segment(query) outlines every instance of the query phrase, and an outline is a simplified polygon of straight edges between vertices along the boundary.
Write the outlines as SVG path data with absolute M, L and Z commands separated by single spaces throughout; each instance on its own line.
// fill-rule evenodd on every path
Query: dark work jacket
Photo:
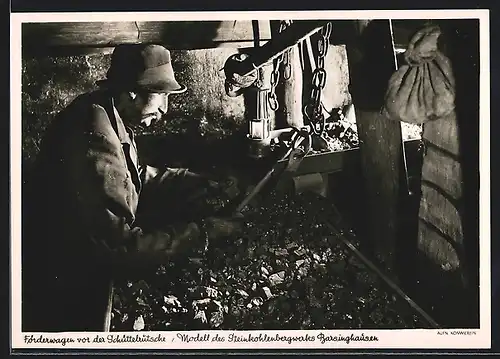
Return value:
M 188 233 L 194 236 L 199 234 L 198 227 L 193 223 L 178 226 L 177 231 L 146 232 L 136 224 L 136 214 L 142 188 L 148 180 L 153 181 L 157 173 L 150 167 L 144 166 L 139 170 L 138 156 L 133 134 L 128 131 L 113 105 L 112 98 L 107 92 L 101 90 L 79 96 L 54 120 L 43 141 L 33 171 L 25 175 L 23 191 L 23 279 L 24 301 L 51 308 L 52 315 L 66 304 L 74 307 L 63 310 L 63 316 L 69 317 L 84 307 L 102 308 L 101 301 L 106 295 L 112 276 L 129 274 L 168 260 L 160 245 L 177 233 Z M 48 299 L 36 298 L 41 292 Z M 28 309 L 36 312 L 41 309 Z

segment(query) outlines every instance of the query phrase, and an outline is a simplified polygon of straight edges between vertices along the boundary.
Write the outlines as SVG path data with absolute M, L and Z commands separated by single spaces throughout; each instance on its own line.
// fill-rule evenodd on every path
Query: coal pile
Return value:
M 325 132 L 323 136 L 327 144 L 327 150 L 336 152 L 340 151 L 347 150 L 359 147 L 359 140 L 357 132 L 353 127 L 353 125 L 345 121 L 341 122 L 339 121 L 331 123 L 326 127 Z
M 203 257 L 166 264 L 140 281 L 123 280 L 115 284 L 111 331 L 199 330 L 204 329 L 220 330 L 284 329 L 371 329 L 420 328 L 428 327 L 403 300 L 393 294 L 374 273 L 364 266 L 318 218 L 317 212 L 329 213 L 331 206 L 326 206 L 313 194 L 289 196 L 272 192 L 256 205 L 247 208 L 245 215 L 247 224 L 244 235 L 211 244 Z M 356 237 L 352 237 L 353 244 L 357 247 Z

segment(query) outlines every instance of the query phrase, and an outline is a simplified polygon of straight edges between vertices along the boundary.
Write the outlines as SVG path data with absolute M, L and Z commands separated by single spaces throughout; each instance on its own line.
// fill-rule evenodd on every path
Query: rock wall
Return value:
M 177 79 L 188 87 L 188 91 L 183 94 L 170 96 L 169 111 L 162 121 L 139 137 L 139 145 L 143 142 L 140 138 L 154 138 L 156 143 L 163 142 L 166 137 L 174 137 L 180 139 L 175 144 L 185 145 L 184 152 L 188 152 L 193 142 L 210 144 L 246 133 L 247 125 L 245 118 L 245 101 L 243 96 L 232 98 L 226 95 L 224 88 L 224 75 L 222 69 L 227 58 L 239 50 L 235 48 L 222 47 L 213 49 L 172 51 L 173 64 Z M 91 54 L 77 56 L 24 58 L 22 65 L 22 109 L 23 167 L 29 166 L 37 155 L 39 143 L 45 130 L 56 114 L 80 94 L 97 88 L 95 82 L 100 79 L 104 78 L 110 63 L 110 54 Z M 347 87 L 349 82 L 345 48 L 341 46 L 334 46 L 330 51 L 330 62 L 328 87 L 325 91 L 328 107 L 348 103 L 350 99 Z

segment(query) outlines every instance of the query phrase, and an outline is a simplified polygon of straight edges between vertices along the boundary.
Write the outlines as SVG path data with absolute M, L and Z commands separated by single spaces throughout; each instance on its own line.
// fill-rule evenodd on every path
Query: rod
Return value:
M 262 189 L 268 182 L 276 171 L 276 165 L 285 160 L 289 157 L 293 150 L 295 146 L 291 146 L 286 152 L 267 173 L 259 182 L 249 194 L 243 200 L 238 206 L 235 211 L 236 214 L 239 214 L 248 204 Z M 296 140 L 295 147 L 300 145 L 304 141 L 304 137 L 300 137 Z
M 240 213 L 248 204 L 262 189 L 268 182 L 272 177 L 276 170 L 276 166 L 273 166 L 267 173 L 259 182 L 250 193 L 251 194 L 247 195 L 236 209 L 236 213 Z M 279 159 L 278 163 L 285 160 L 290 154 L 292 152 L 293 148 L 294 147 L 290 147 L 287 151 L 284 156 L 283 156 Z
M 105 313 L 104 320 L 103 332 L 110 332 L 111 328 L 112 314 L 113 302 L 114 288 L 114 284 L 111 280 L 109 284 L 107 305 Z
M 265 64 L 281 55 L 281 54 L 321 29 L 326 24 L 331 21 L 322 20 L 320 21 L 309 21 L 295 22 L 275 37 L 259 48 L 255 48 L 251 54 L 247 59 L 243 60 L 237 72 L 239 76 L 247 76 L 257 69 L 261 67 Z
M 403 168 L 405 176 L 407 194 L 412 195 L 412 191 L 411 191 L 409 178 L 407 160 L 405 148 L 404 144 L 404 140 L 402 136 L 402 124 L 400 124 L 401 139 L 402 149 Z M 394 35 L 394 33 L 392 19 L 389 19 L 389 25 L 391 37 L 391 43 L 394 60 L 395 70 L 397 71 L 399 67 L 398 64 L 396 50 Z
M 320 212 L 319 216 L 323 218 L 323 221 L 328 228 L 342 241 L 344 245 L 348 247 L 364 264 L 374 272 L 393 290 L 402 298 L 417 312 L 434 328 L 436 329 L 440 328 L 439 324 L 416 303 L 395 283 L 388 277 L 371 261 L 367 258 L 344 236 L 330 223 L 329 223 Z

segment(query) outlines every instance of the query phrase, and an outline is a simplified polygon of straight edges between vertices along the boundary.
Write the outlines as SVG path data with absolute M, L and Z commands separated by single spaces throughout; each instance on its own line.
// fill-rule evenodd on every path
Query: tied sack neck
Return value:
M 431 26 L 422 29 L 413 36 L 404 55 L 405 61 L 412 66 L 417 66 L 423 63 L 434 60 L 438 51 L 438 39 L 442 33 L 438 26 Z

